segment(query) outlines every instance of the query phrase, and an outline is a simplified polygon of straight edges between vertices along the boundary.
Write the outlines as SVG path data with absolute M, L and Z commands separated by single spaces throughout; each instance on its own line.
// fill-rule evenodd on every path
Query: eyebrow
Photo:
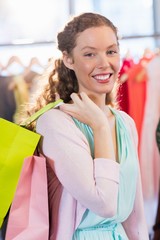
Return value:
M 95 50 L 96 48 L 90 46 L 86 46 L 84 47 L 80 50 L 90 49 Z M 114 47 L 118 47 L 118 44 L 113 44 L 109 46 L 108 45 L 107 49 Z

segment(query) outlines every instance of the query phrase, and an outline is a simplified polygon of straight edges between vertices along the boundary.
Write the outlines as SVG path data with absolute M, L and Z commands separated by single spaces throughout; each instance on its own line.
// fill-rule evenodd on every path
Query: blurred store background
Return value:
M 110 18 L 119 29 L 119 33 L 122 39 L 121 42 L 121 52 L 124 56 L 128 48 L 134 58 L 138 58 L 142 55 L 145 48 L 149 48 L 152 50 L 159 46 L 160 40 L 159 32 L 160 33 L 159 7 L 160 3 L 159 0 L 134 0 L 136 1 L 128 0 L 129 1 L 121 0 L 75 0 L 14 0 L 0 0 L 0 62 L 5 65 L 11 55 L 17 55 L 22 58 L 25 65 L 29 59 L 34 56 L 38 57 L 45 64 L 49 58 L 56 55 L 57 53 L 55 49 L 57 31 L 59 31 L 64 24 L 72 15 L 87 11 L 98 12 Z

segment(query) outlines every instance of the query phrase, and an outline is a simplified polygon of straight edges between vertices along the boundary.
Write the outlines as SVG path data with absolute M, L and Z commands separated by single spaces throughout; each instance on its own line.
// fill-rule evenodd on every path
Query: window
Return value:
M 112 21 L 114 25 L 118 27 L 120 36 L 123 38 L 120 42 L 121 50 L 122 55 L 129 50 L 137 57 L 142 54 L 145 48 L 149 48 L 154 49 L 156 44 L 155 39 L 151 37 L 145 37 L 141 38 L 141 36 L 149 36 L 154 34 L 153 10 L 153 0 L 122 0 L 91 0 L 85 1 L 87 0 L 77 0 L 73 3 L 75 4 L 74 8 L 76 14 L 86 11 L 93 11 L 104 15 Z M 137 36 L 137 38 L 127 38 L 130 36 Z
M 55 40 L 57 31 L 63 24 L 68 18 L 69 12 L 68 0 L 52 1 L 54 0 L 13 0 L 15 1 L 8 0 L 0 1 L 0 44 L 15 43 L 27 43 L 47 41 L 51 41 Z
M 42 59 L 45 51 L 47 58 L 52 55 L 54 50 L 53 48 L 57 33 L 68 19 L 70 15 L 73 15 L 88 11 L 96 12 L 104 15 L 107 17 L 118 27 L 120 36 L 122 36 L 122 40 L 120 40 L 120 46 L 122 55 L 129 50 L 135 56 L 141 55 L 145 48 L 154 49 L 158 43 L 152 36 L 154 33 L 154 26 L 155 26 L 153 14 L 153 4 L 155 0 L 105 0 L 39 0 L 13 0 L 15 1 L 8 0 L 0 1 L 0 46 L 1 54 L 4 49 L 4 45 L 11 44 L 15 44 L 22 47 L 26 43 L 32 45 L 32 49 L 36 49 L 35 54 L 37 54 L 40 48 L 46 49 L 42 55 Z M 33 42 L 43 43 L 43 46 L 41 45 L 34 47 Z M 137 38 L 129 38 L 132 36 L 137 36 Z M 6 50 L 10 51 L 7 45 Z M 31 50 L 31 54 L 33 54 L 34 50 Z M 29 53 L 29 49 L 25 51 Z M 142 37 L 143 35 L 148 37 Z M 17 48 L 15 50 L 17 53 Z

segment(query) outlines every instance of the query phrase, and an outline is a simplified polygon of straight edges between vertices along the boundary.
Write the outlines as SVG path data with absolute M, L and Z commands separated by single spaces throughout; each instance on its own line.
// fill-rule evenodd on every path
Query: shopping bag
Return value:
M 51 103 L 50 103 L 28 118 L 25 122 L 20 125 L 10 122 L 0 117 L 0 134 L 1 132 L 0 139 L 0 229 L 11 204 L 15 191 L 18 181 L 20 173 L 23 163 L 25 157 L 30 156 L 34 153 L 41 136 L 35 132 L 31 131 L 26 128 L 29 124 L 36 120 L 40 115 L 51 108 L 59 106 L 63 101 L 60 99 L 56 101 Z
M 40 135 L 15 124 L 4 119 L 0 119 L 0 130 L 1 134 L 0 141 L 0 228 L 11 204 L 16 187 L 22 166 L 24 158 L 33 154 L 40 139 Z
M 48 240 L 49 232 L 49 222 L 48 199 L 47 178 L 46 163 L 46 159 L 41 156 L 30 156 L 25 159 L 20 176 L 16 190 L 10 210 L 9 215 L 5 240 Z

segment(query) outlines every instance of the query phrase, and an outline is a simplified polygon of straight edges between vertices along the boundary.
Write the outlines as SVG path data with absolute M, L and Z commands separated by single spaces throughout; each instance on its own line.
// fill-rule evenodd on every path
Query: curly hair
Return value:
M 67 103 L 71 100 L 70 95 L 74 92 L 78 93 L 79 88 L 76 76 L 73 70 L 67 68 L 64 64 L 62 59 L 56 59 L 54 65 L 54 67 L 50 74 L 48 79 L 48 83 L 44 89 L 42 93 L 37 100 L 36 106 L 28 111 L 29 116 L 36 111 L 44 105 L 51 102 L 55 101 L 56 97 L 56 92 L 64 102 Z M 103 16 L 96 13 L 88 13 L 84 13 L 79 15 L 75 17 L 65 25 L 63 31 L 59 32 L 57 36 L 58 48 L 61 52 L 66 51 L 70 55 L 76 45 L 76 40 L 79 34 L 89 28 L 102 26 L 106 26 L 111 28 L 115 34 L 117 39 L 118 44 L 118 33 L 117 29 L 110 20 Z M 113 93 L 106 95 L 106 104 L 110 104 L 113 105 L 113 99 Z

